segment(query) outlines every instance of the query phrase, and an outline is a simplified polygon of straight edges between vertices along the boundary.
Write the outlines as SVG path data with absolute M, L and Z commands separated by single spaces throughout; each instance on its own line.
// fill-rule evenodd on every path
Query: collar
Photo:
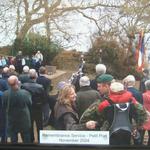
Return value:
M 89 86 L 82 86 L 84 87 L 80 87 L 80 91 L 84 91 L 91 90 L 93 89 Z

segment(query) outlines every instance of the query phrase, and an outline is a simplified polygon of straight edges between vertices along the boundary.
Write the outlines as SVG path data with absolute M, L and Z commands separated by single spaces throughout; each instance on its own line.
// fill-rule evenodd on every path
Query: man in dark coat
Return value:
M 76 104 L 77 112 L 79 116 L 79 119 L 83 113 L 93 102 L 97 101 L 100 97 L 100 96 L 99 92 L 95 90 L 90 87 L 90 79 L 86 76 L 82 76 L 84 77 L 81 77 L 79 81 L 80 89 L 77 93 Z
M 16 58 L 15 62 L 16 60 L 15 68 L 16 66 L 16 70 L 20 75 L 22 72 L 22 66 L 23 68 L 22 64 L 22 60 L 23 56 L 22 55 L 22 51 L 19 51 L 16 57 Z
M 47 71 L 45 67 L 43 66 L 41 66 L 39 70 L 39 75 L 36 81 L 39 84 L 43 85 L 44 89 L 46 93 L 47 102 L 46 102 L 44 106 L 43 104 L 43 124 L 44 126 L 48 125 L 49 122 L 52 125 L 54 121 L 54 106 L 56 102 L 55 99 L 52 98 L 49 94 L 50 91 L 52 90 L 51 79 L 48 78 Z
M 28 66 L 24 66 L 23 69 L 22 75 L 21 73 L 19 76 L 19 80 L 20 80 L 22 84 L 29 81 L 30 77 L 29 79 L 29 67 Z
M 139 90 L 143 93 L 146 91 L 145 86 L 145 81 L 149 80 L 150 78 L 150 74 L 149 76 L 150 72 L 149 74 L 149 69 L 144 69 L 143 72 L 142 76 L 143 75 L 140 81 L 140 83 Z
M 2 99 L 3 103 L 3 107 L 5 111 L 6 117 L 6 124 L 5 124 L 8 130 L 8 134 L 10 135 L 11 141 L 13 143 L 17 143 L 18 141 L 18 133 L 21 133 L 21 136 L 24 143 L 31 143 L 31 139 L 30 132 L 31 126 L 30 109 L 32 104 L 31 95 L 28 91 L 21 89 L 20 88 L 20 84 L 18 78 L 15 76 L 13 75 L 8 78 L 8 83 L 10 87 L 10 89 L 4 92 Z
M 31 141 L 34 142 L 34 121 L 35 121 L 37 129 L 38 139 L 39 141 L 39 133 L 41 129 L 42 131 L 43 127 L 43 110 L 42 110 L 44 103 L 45 105 L 46 100 L 46 96 L 43 86 L 37 83 L 36 82 L 37 77 L 37 73 L 35 69 L 30 69 L 29 72 L 30 80 L 26 83 L 22 84 L 22 88 L 25 89 L 31 93 L 32 97 L 32 101 L 31 116 L 31 124 L 32 122 L 31 130 Z
M 135 88 L 135 83 L 136 81 L 134 76 L 133 75 L 129 75 L 127 76 L 123 79 L 123 80 L 125 88 L 132 93 L 132 94 L 139 103 L 143 104 L 143 99 L 142 92 Z

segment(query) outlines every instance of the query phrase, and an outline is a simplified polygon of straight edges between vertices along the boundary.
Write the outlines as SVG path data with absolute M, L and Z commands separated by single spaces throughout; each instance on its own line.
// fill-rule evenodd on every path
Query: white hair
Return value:
M 10 69 L 15 70 L 15 66 L 14 65 L 10 65 L 9 68 Z
M 97 76 L 98 75 L 105 74 L 106 72 L 106 66 L 103 64 L 97 64 L 95 68 Z
M 35 69 L 31 69 L 30 68 L 29 73 L 30 78 L 35 78 L 35 80 L 38 76 L 37 73 Z
M 84 76 L 80 78 L 79 83 L 80 87 L 86 86 L 90 86 L 90 81 L 89 77 L 85 76 Z
M 133 75 L 129 75 L 127 76 L 123 79 L 123 83 L 127 85 L 128 86 L 134 86 L 135 85 L 135 81 L 136 81 L 134 76 Z
M 23 68 L 23 72 L 27 73 L 28 71 L 29 73 L 29 67 L 28 66 L 24 66 Z

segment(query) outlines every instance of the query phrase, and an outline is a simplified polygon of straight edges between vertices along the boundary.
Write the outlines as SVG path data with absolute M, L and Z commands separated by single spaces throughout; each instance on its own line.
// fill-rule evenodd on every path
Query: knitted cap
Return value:
M 90 86 L 90 79 L 86 76 L 84 76 L 80 78 L 79 83 L 80 87 L 86 86 Z
M 118 82 L 113 82 L 112 84 L 111 82 L 110 89 L 112 92 L 120 92 L 124 90 L 124 85 L 122 83 Z
M 111 82 L 114 78 L 112 75 L 108 74 L 103 74 L 99 76 L 96 81 L 98 82 L 96 83 L 104 83 Z

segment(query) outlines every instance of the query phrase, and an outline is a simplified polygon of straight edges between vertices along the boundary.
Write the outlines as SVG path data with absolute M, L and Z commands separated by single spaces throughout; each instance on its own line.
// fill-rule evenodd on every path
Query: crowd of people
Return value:
M 42 65 L 43 56 L 39 55 L 38 56 L 40 63 L 38 70 L 29 66 L 25 62 L 22 66 L 22 70 L 18 69 L 19 65 L 15 66 L 11 64 L 8 66 L 1 67 L 0 92 L 0 131 L 1 143 L 6 143 L 9 136 L 12 143 L 18 143 L 18 133 L 20 133 L 23 143 L 35 143 L 34 123 L 35 121 L 39 142 L 39 132 L 44 129 L 45 126 L 50 125 L 56 130 L 89 130 L 110 131 L 110 145 L 129 145 L 134 144 L 142 145 L 144 139 L 145 131 L 148 131 L 148 136 L 150 137 L 150 116 L 149 118 L 150 108 L 150 79 L 148 70 L 143 70 L 144 75 L 140 85 L 141 90 L 135 86 L 136 80 L 133 75 L 127 75 L 122 81 L 118 81 L 111 74 L 107 74 L 107 67 L 103 64 L 97 64 L 95 68 L 96 70 L 96 74 L 95 79 L 90 79 L 87 73 L 84 73 L 81 68 L 78 80 L 71 80 L 59 81 L 57 85 L 58 93 L 55 95 L 51 95 L 50 92 L 52 89 L 51 81 L 48 77 L 46 67 Z M 150 138 L 148 138 L 147 145 L 150 145 Z M 22 60 L 21 53 L 17 57 Z
M 40 66 L 43 64 L 43 54 L 39 51 L 37 51 L 34 55 L 33 53 L 32 57 L 27 56 L 23 56 L 22 53 L 22 51 L 18 51 L 17 55 L 15 57 L 13 56 L 0 56 L 0 70 L 5 67 L 10 65 L 14 65 L 16 70 L 18 73 L 22 73 L 23 66 L 27 65 L 28 66 L 31 68 L 37 69 L 35 70 L 38 71 Z

